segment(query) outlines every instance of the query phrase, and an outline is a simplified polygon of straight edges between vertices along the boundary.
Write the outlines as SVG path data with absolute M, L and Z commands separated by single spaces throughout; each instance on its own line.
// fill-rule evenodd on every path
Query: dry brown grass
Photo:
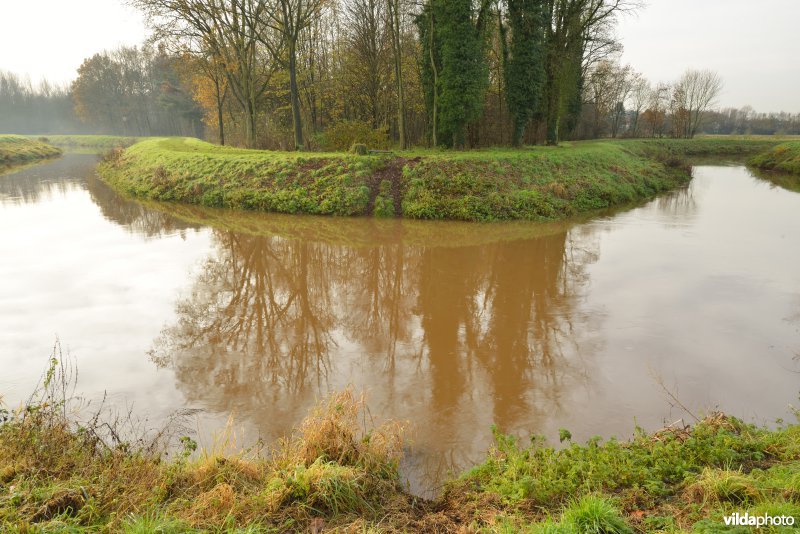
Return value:
M 81 419 L 81 407 L 72 396 L 76 375 L 56 347 L 51 363 L 36 394 L 0 428 L 0 495 L 6 487 L 12 497 L 0 497 L 0 526 L 47 525 L 54 521 L 86 526 L 101 524 L 112 532 L 155 509 L 188 528 L 217 529 L 222 525 L 262 525 L 277 529 L 307 527 L 322 519 L 326 529 L 383 522 L 387 511 L 409 509 L 411 500 L 401 491 L 397 469 L 402 449 L 403 425 L 391 423 L 369 430 L 364 397 L 345 390 L 320 403 L 290 436 L 268 449 L 241 451 L 231 422 L 212 447 L 191 458 L 191 446 L 173 462 L 162 460 L 171 432 L 161 431 L 139 436 L 128 418 L 102 418 L 100 409 Z

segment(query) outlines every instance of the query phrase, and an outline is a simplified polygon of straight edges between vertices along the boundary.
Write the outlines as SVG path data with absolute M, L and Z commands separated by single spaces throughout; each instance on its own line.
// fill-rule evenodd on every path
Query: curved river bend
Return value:
M 240 443 L 278 438 L 299 421 L 318 397 L 350 385 L 366 392 L 373 417 L 412 421 L 413 437 L 403 468 L 413 491 L 430 494 L 447 475 L 480 460 L 491 441 L 491 424 L 505 432 L 542 434 L 557 442 L 558 428 L 569 428 L 578 441 L 595 435 L 629 437 L 636 423 L 650 430 L 687 415 L 670 406 L 659 381 L 693 411 L 720 409 L 759 423 L 786 416 L 800 386 L 800 195 L 755 177 L 742 166 L 697 166 L 691 186 L 636 208 L 582 222 L 479 224 L 334 219 L 234 213 L 181 206 L 147 206 L 121 198 L 94 177 L 95 156 L 70 154 L 58 160 L 0 175 L 0 392 L 12 407 L 27 396 L 39 378 L 57 336 L 75 360 L 80 374 L 79 392 L 92 399 L 107 393 L 113 405 L 131 408 L 154 426 L 180 408 L 199 409 L 196 420 L 201 441 L 208 442 L 233 413 Z

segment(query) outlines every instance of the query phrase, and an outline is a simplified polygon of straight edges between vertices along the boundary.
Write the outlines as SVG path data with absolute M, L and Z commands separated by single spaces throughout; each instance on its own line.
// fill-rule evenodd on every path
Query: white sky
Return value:
M 77 70 L 84 59 L 104 50 L 110 50 L 120 46 L 141 44 L 147 33 L 142 17 L 137 11 L 127 6 L 120 0 L 0 0 L 0 69 L 23 75 L 28 74 L 35 83 L 44 77 L 56 83 L 70 83 L 77 75 Z
M 719 103 L 723 106 L 753 106 L 756 110 L 800 112 L 800 34 L 800 0 L 647 0 L 647 6 L 635 16 L 623 17 L 617 30 L 625 47 L 622 60 L 647 76 L 652 82 L 672 82 L 687 68 L 708 68 L 718 71 L 725 83 L 725 89 Z M 97 52 L 123 45 L 139 44 L 147 34 L 141 15 L 118 0 L 0 0 L 0 69 L 28 75 L 36 82 L 43 77 L 64 84 L 73 79 L 83 59 Z
M 622 18 L 617 31 L 625 48 L 622 59 L 653 82 L 672 82 L 687 68 L 709 68 L 719 73 L 726 85 L 718 103 L 724 107 L 739 107 L 750 105 L 758 111 L 779 111 L 800 112 L 800 0 L 647 0 L 647 6 L 636 15 Z

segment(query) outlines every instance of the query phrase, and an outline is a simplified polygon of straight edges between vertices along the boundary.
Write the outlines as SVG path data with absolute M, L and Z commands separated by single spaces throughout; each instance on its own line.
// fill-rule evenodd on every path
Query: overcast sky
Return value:
M 740 107 L 748 104 L 760 111 L 784 111 L 800 112 L 800 47 L 797 30 L 800 19 L 800 0 L 648 0 L 646 7 L 635 16 L 624 17 L 620 22 L 618 33 L 625 47 L 622 62 L 629 63 L 653 82 L 671 82 L 687 68 L 709 68 L 717 71 L 726 83 L 719 105 Z M 124 44 L 139 44 L 147 34 L 142 18 L 120 0 L 36 0 L 22 1 L 0 0 L 2 11 L 0 22 L 0 69 L 30 75 L 35 82 L 44 77 L 57 82 L 71 82 L 82 60 L 97 52 Z
M 717 71 L 723 79 L 725 87 L 719 103 L 723 106 L 740 107 L 750 105 L 760 111 L 781 111 L 800 112 L 800 36 L 797 31 L 800 20 L 800 0 L 648 0 L 645 8 L 638 15 L 622 17 L 617 31 L 625 48 L 622 61 L 642 73 L 652 82 L 669 82 L 679 77 L 686 68 L 707 68 Z

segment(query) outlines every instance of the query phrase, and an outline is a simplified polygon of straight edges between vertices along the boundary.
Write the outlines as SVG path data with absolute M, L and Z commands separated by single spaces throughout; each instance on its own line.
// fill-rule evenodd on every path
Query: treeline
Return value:
M 689 70 L 675 83 L 652 86 L 640 75 L 614 61 L 622 47 L 613 34 L 618 15 L 638 8 L 636 0 L 207 0 L 133 0 L 147 14 L 157 40 L 190 62 L 195 98 L 203 107 L 211 138 L 252 147 L 344 149 L 357 140 L 380 148 L 388 144 L 456 147 L 540 143 L 556 144 L 562 139 L 632 136 L 694 137 L 701 127 L 723 84 L 711 70 Z
M 358 141 L 375 148 L 418 146 L 458 147 L 556 143 L 560 140 L 608 137 L 692 137 L 699 132 L 771 134 L 796 132 L 796 115 L 711 112 L 723 83 L 711 70 L 689 70 L 676 82 L 653 84 L 617 60 L 622 47 L 613 34 L 617 18 L 640 4 L 635 0 L 132 0 L 146 15 L 154 33 L 149 45 L 102 53 L 85 60 L 72 87 L 31 86 L 7 75 L 15 83 L 0 85 L 0 130 L 24 133 L 92 132 L 125 135 L 190 135 L 228 144 L 258 148 L 343 150 Z
M 660 137 L 691 138 L 702 131 L 710 110 L 722 88 L 722 80 L 715 72 L 708 70 L 687 70 L 676 82 L 652 84 L 642 75 L 631 68 L 603 58 L 594 65 L 588 75 L 584 91 L 581 117 L 574 134 L 579 138 L 622 137 Z
M 92 126 L 94 131 L 128 136 L 171 135 L 203 136 L 202 110 L 195 102 L 190 86 L 184 82 L 185 62 L 178 56 L 167 54 L 163 48 L 157 49 L 148 46 L 138 47 L 122 47 L 114 51 L 97 54 L 85 60 L 78 70 L 78 78 L 72 83 L 71 90 L 75 114 L 85 124 Z
M 703 129 L 704 133 L 717 134 L 762 135 L 800 135 L 800 113 L 789 113 L 785 112 L 773 113 L 760 113 L 747 106 L 740 108 L 728 108 L 709 112 Z
M 341 144 L 356 131 L 361 136 L 366 128 L 377 142 L 384 138 L 400 146 L 415 145 L 471 146 L 546 142 L 575 137 L 582 116 L 584 89 L 594 65 L 620 49 L 613 34 L 616 16 L 637 6 L 635 0 L 393 0 L 133 0 L 145 12 L 158 40 L 194 61 L 196 92 L 201 95 L 212 136 L 252 147 L 303 148 Z
M 196 103 L 191 85 L 184 81 L 186 62 L 180 57 L 168 54 L 164 50 L 145 47 L 122 47 L 114 51 L 99 53 L 85 60 L 79 69 L 77 79 L 69 86 L 58 86 L 45 81 L 35 84 L 12 73 L 0 72 L 0 132 L 27 134 L 59 134 L 96 133 L 132 136 L 167 135 L 183 135 L 204 137 L 203 108 Z
M 688 71 L 674 84 L 661 83 L 653 85 L 629 67 L 605 59 L 596 64 L 589 75 L 585 91 L 582 117 L 576 132 L 577 138 L 620 137 L 693 137 L 696 133 L 726 135 L 800 135 L 800 113 L 793 114 L 785 112 L 761 113 L 748 106 L 740 108 L 711 109 L 723 83 L 716 74 L 710 71 Z
M 44 81 L 39 84 L 35 84 L 10 72 L 0 71 L 0 133 L 32 134 L 47 133 L 57 134 L 76 133 L 87 133 L 90 128 L 81 123 L 74 112 L 71 94 L 68 87 L 55 85 Z

